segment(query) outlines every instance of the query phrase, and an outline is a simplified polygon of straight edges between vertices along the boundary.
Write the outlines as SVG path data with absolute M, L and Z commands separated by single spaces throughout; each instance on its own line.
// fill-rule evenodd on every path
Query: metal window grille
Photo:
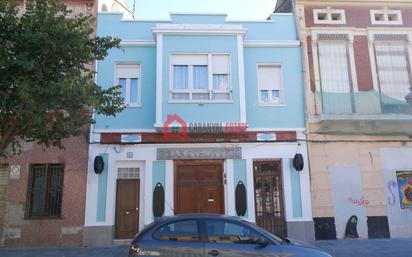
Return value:
M 26 218 L 59 218 L 61 214 L 63 183 L 63 176 L 64 168 L 62 164 L 35 164 L 30 166 L 28 184 L 26 206 Z
M 140 168 L 118 168 L 118 179 L 139 179 L 140 177 Z

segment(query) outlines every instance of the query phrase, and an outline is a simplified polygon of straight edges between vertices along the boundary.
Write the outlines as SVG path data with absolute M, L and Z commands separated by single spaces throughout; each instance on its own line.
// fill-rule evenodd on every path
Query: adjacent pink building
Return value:
M 305 0 L 295 0 L 294 5 L 304 58 L 307 117 L 307 129 L 310 166 L 313 213 L 316 239 L 407 237 L 412 236 L 412 203 L 411 195 L 412 185 L 408 184 L 412 176 L 412 141 L 412 117 L 410 109 L 405 99 L 412 85 L 412 2 L 404 0 L 349 0 L 345 1 Z

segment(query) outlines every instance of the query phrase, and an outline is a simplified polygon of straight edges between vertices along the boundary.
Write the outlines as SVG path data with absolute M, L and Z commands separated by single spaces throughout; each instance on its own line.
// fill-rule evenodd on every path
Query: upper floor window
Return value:
M 345 10 L 341 9 L 334 9 L 328 8 L 326 9 L 315 9 L 313 10 L 314 22 L 316 24 L 346 24 Z
M 389 97 L 393 100 L 396 99 L 401 101 L 405 101 L 405 96 L 409 93 L 411 85 L 411 76 L 408 64 L 409 60 L 405 42 L 382 42 L 376 41 L 374 48 L 375 48 L 376 63 L 379 87 L 380 92 L 385 96 Z M 389 99 L 382 99 L 388 101 L 392 101 Z
M 116 84 L 121 86 L 121 95 L 125 101 L 128 106 L 135 107 L 141 105 L 140 72 L 140 64 L 117 64 L 116 67 Z
M 399 10 L 389 10 L 385 8 L 386 9 L 380 10 L 371 10 L 370 12 L 371 22 L 372 24 L 383 25 L 402 25 L 402 18 L 401 11 Z
M 28 181 L 26 209 L 26 218 L 59 218 L 61 214 L 63 183 L 63 165 L 59 164 L 36 164 L 30 166 Z
M 230 54 L 176 54 L 171 56 L 171 76 L 170 99 L 174 101 L 212 101 L 231 100 L 230 74 Z
M 284 103 L 283 98 L 283 91 L 281 71 L 281 66 L 273 64 L 263 64 L 258 66 L 258 80 L 259 102 L 262 105 L 279 105 Z

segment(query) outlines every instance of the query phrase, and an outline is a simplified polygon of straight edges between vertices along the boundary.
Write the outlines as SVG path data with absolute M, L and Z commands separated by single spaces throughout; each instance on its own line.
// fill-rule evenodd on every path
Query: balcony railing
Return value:
M 361 91 L 354 93 L 330 93 L 320 92 L 316 93 L 317 101 L 318 105 L 321 105 L 323 115 L 336 116 L 340 115 L 347 116 L 360 116 L 364 117 L 376 115 L 382 116 L 383 115 L 388 116 L 393 114 L 398 115 L 410 115 L 412 114 L 408 104 L 407 104 L 406 100 L 399 100 L 380 93 L 374 90 L 368 91 Z M 321 111 L 319 107 L 317 111 Z

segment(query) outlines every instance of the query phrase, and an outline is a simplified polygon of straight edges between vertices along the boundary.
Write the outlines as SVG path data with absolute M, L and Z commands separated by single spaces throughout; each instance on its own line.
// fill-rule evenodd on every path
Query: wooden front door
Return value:
M 117 179 L 116 202 L 116 207 L 115 230 L 115 239 L 131 239 L 138 232 L 139 228 L 139 197 L 140 181 L 137 179 Z
M 223 188 L 223 161 L 175 161 L 175 214 L 186 213 L 224 213 Z
M 255 196 L 255 203 L 256 221 L 257 225 L 276 235 L 286 237 L 287 235 L 285 217 L 283 192 L 281 170 L 281 161 L 259 161 L 254 163 L 254 174 Z

